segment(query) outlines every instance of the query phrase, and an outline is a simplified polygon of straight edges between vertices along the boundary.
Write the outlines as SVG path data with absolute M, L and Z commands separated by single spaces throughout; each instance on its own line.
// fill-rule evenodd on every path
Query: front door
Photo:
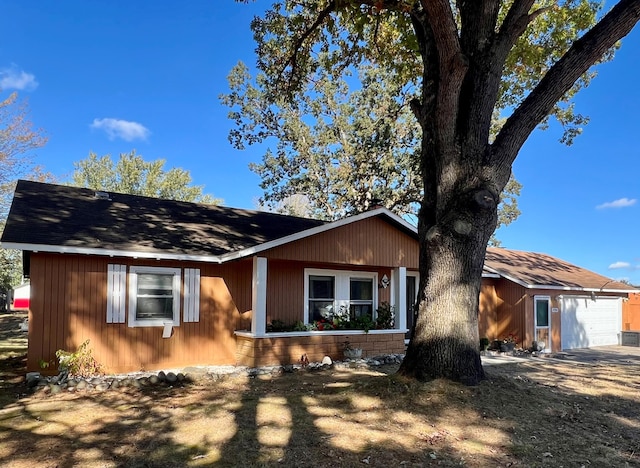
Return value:
M 539 348 L 544 343 L 544 348 L 547 352 L 551 351 L 551 337 L 550 328 L 551 322 L 550 311 L 550 297 L 544 296 L 534 296 L 535 312 L 535 339 L 538 343 Z
M 412 275 L 408 274 L 406 278 L 406 323 L 408 331 L 406 332 L 405 339 L 408 340 L 411 338 L 411 334 L 413 327 L 415 319 L 415 308 L 417 296 L 418 278 L 416 275 Z

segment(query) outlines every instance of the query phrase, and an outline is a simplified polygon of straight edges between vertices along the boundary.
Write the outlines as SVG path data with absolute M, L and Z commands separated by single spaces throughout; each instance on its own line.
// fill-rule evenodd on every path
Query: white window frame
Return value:
M 376 311 L 378 307 L 378 272 L 359 271 L 304 268 L 304 315 L 303 320 L 305 324 L 309 324 L 310 317 L 309 302 L 309 276 L 329 276 L 334 277 L 334 284 L 335 288 L 334 297 L 334 310 L 338 310 L 343 306 L 349 309 L 350 299 L 350 279 L 372 279 L 373 285 L 373 301 L 372 320 L 376 319 Z
M 129 272 L 129 308 L 128 327 L 162 327 L 170 324 L 175 327 L 180 325 L 181 286 L 181 268 L 142 266 L 131 266 Z M 174 299 L 173 304 L 173 320 L 167 319 L 154 319 L 136 320 L 137 295 L 138 273 L 163 274 L 169 274 L 173 275 L 173 295 Z
M 546 341 L 546 350 L 549 351 L 551 350 L 552 342 L 552 308 L 551 297 L 547 295 L 534 295 L 534 340 L 538 342 L 538 329 L 547 329 L 548 337 Z M 538 326 L 538 301 L 543 301 L 547 303 L 548 325 L 546 326 Z

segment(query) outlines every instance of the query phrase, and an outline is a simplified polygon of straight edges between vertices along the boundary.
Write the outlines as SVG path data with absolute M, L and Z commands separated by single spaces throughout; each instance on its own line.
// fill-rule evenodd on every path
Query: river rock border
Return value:
M 302 371 L 315 372 L 331 369 L 350 368 L 373 368 L 385 365 L 396 365 L 401 363 L 404 358 L 404 354 L 391 354 L 362 359 L 353 359 L 342 361 L 332 361 L 329 356 L 325 356 L 322 362 L 316 362 L 291 365 L 258 367 L 226 366 L 215 366 L 187 367 L 179 371 L 161 371 L 157 373 L 141 372 L 123 375 L 106 375 L 87 378 L 78 378 L 70 375 L 65 371 L 55 376 L 43 376 L 38 372 L 29 372 L 26 376 L 26 386 L 35 393 L 50 394 L 57 394 L 63 392 L 104 392 L 109 390 L 138 389 L 153 387 L 176 387 L 203 380 L 216 381 L 228 378 L 243 377 L 255 378 L 261 376 L 273 376 Z

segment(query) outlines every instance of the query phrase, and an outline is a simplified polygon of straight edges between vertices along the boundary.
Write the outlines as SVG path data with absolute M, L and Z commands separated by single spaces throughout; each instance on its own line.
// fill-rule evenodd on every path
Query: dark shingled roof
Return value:
M 1 241 L 10 243 L 43 245 L 185 255 L 219 256 L 252 247 L 325 224 L 323 221 L 263 212 L 113 193 L 108 193 L 108 199 L 97 198 L 95 190 L 19 180 Z
M 575 289 L 582 289 L 598 291 L 630 291 L 636 289 L 632 286 L 614 280 L 546 254 L 511 250 L 500 248 L 488 248 L 485 259 L 485 270 L 491 271 L 528 287 L 539 287 L 550 286 L 554 288 Z

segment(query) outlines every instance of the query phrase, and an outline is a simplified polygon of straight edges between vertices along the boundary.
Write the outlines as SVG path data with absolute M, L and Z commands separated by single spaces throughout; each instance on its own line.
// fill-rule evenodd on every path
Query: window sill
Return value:
M 141 321 L 137 321 L 129 322 L 128 326 L 131 328 L 142 328 L 146 327 L 149 328 L 153 327 L 158 328 L 163 328 L 167 325 L 171 325 L 173 327 L 178 327 L 181 323 L 168 320 L 143 320 Z

